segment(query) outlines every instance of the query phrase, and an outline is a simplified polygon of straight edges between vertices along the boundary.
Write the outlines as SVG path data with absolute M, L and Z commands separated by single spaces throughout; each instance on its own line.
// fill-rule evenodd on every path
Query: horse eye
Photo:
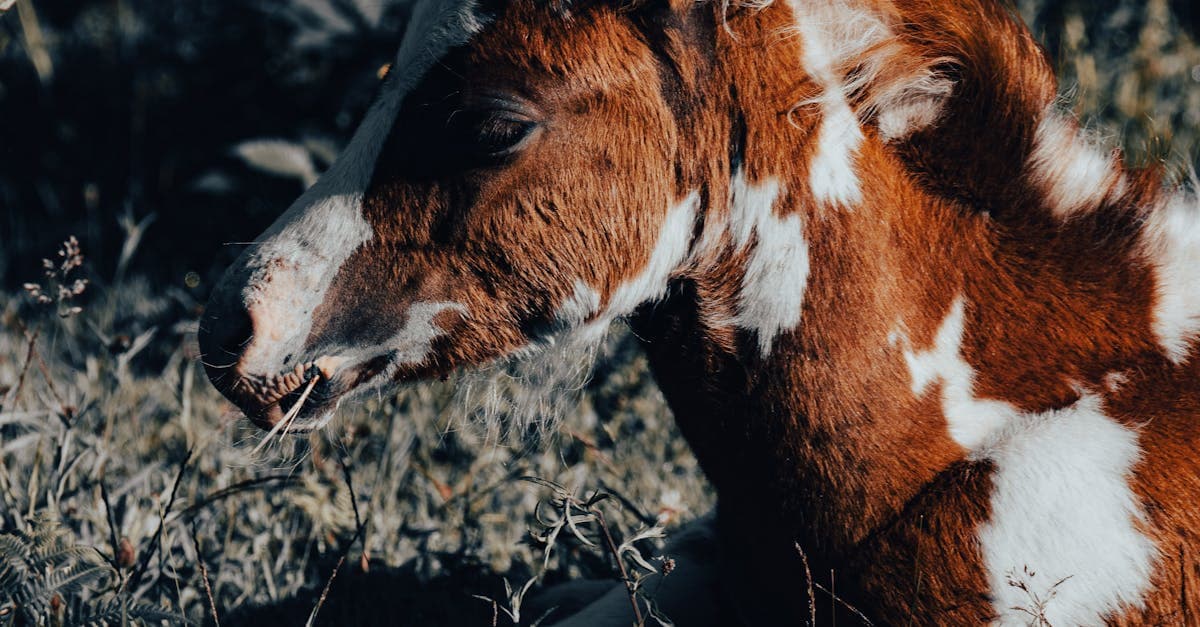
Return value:
M 537 126 L 535 122 L 517 113 L 506 110 L 488 110 L 474 111 L 457 111 L 448 122 L 449 128 L 462 149 L 478 157 L 493 158 L 503 158 L 514 153 Z

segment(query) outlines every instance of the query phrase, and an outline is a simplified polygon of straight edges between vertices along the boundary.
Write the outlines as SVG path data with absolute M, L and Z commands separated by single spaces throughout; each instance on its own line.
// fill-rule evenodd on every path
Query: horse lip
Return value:
M 222 390 L 243 412 L 251 422 L 261 429 L 269 430 L 281 421 L 287 412 L 283 406 L 289 397 L 295 397 L 316 378 L 318 382 L 298 413 L 302 415 L 329 409 L 345 391 L 335 382 L 346 359 L 332 356 L 323 356 L 316 359 L 298 364 L 292 370 L 270 375 L 253 375 L 240 370 L 232 384 Z M 303 425 L 298 425 L 288 431 L 303 431 Z
M 289 408 L 284 407 L 289 397 L 296 397 L 315 376 L 320 380 L 287 430 L 290 434 L 303 434 L 320 428 L 328 421 L 335 407 L 342 398 L 383 372 L 390 361 L 390 353 L 361 360 L 326 355 L 299 365 L 290 371 L 270 376 L 239 374 L 232 385 L 223 391 L 243 412 L 256 427 L 269 431 L 285 417 Z

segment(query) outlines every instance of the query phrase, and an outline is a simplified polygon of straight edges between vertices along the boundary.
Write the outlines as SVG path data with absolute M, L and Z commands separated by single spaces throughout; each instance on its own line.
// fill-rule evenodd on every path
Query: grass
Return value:
M 505 579 L 522 588 L 584 577 L 614 577 L 613 561 L 593 539 L 604 534 L 611 546 L 623 544 L 638 529 L 661 522 L 670 528 L 709 509 L 713 500 L 629 337 L 617 332 L 595 377 L 553 441 L 539 446 L 502 442 L 469 425 L 470 411 L 454 403 L 453 381 L 410 386 L 393 397 L 378 396 L 348 408 L 332 428 L 311 437 L 289 438 L 255 454 L 259 435 L 209 386 L 197 361 L 194 334 L 199 301 L 187 290 L 159 291 L 137 279 L 105 286 L 99 279 L 64 300 L 37 297 L 62 284 L 74 289 L 79 267 L 41 282 L 54 285 L 1 299 L 0 382 L 7 384 L 0 419 L 0 529 L 33 534 L 45 525 L 60 525 L 73 543 L 96 549 L 112 572 L 103 584 L 77 591 L 79 598 L 94 605 L 115 599 L 177 613 L 198 623 L 305 622 L 340 558 L 346 562 L 316 622 L 327 624 L 403 618 L 413 624 L 490 624 L 491 605 L 471 596 L 501 599 L 511 611 L 513 596 L 504 594 Z M 598 492 L 616 496 L 588 503 L 590 527 L 555 536 L 551 552 L 534 512 L 541 500 L 585 499 Z M 653 554 L 654 537 L 636 543 Z
M 636 600 L 638 576 L 667 563 L 654 560 L 661 538 L 713 506 L 713 495 L 674 426 L 630 336 L 616 328 L 594 376 L 556 434 L 541 443 L 513 443 L 472 425 L 473 410 L 454 401 L 454 381 L 417 385 L 353 405 L 326 432 L 254 450 L 261 437 L 209 386 L 197 361 L 195 331 L 206 286 L 191 278 L 185 287 L 163 287 L 127 271 L 139 239 L 155 236 L 136 224 L 126 229 L 128 249 L 114 277 L 88 276 L 89 264 L 73 264 L 77 252 L 66 247 L 26 291 L 0 295 L 0 531 L 7 560 L 25 546 L 21 565 L 0 564 L 0 624 L 70 624 L 116 609 L 123 621 L 155 622 L 168 615 L 200 624 L 528 624 L 539 617 L 525 598 L 560 581 L 623 576 Z M 1200 48 L 1168 18 L 1166 0 L 1148 0 L 1138 13 L 1129 2 L 1104 19 L 1068 9 L 1056 30 L 1065 89 L 1076 94 L 1077 110 L 1096 130 L 1125 145 L 1136 161 L 1165 158 L 1177 163 L 1194 162 L 1200 124 Z M 89 573 L 66 583 L 50 577 L 66 569 Z

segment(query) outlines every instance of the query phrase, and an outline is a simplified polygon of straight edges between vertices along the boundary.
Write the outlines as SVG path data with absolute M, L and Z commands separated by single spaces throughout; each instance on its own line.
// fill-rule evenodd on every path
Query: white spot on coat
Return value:
M 434 317 L 445 311 L 456 311 L 465 316 L 469 311 L 461 304 L 449 302 L 419 302 L 409 306 L 405 327 L 384 344 L 384 348 L 394 353 L 393 363 L 399 365 L 410 365 L 422 363 L 429 357 L 433 341 L 447 332 L 434 323 Z
M 1036 132 L 1034 146 L 1027 165 L 1031 181 L 1041 189 L 1051 212 L 1062 220 L 1096 208 L 1112 193 L 1120 193 L 1124 187 L 1123 177 L 1111 151 L 1106 151 L 1084 133 L 1077 123 L 1052 106 L 1044 113 Z
M 970 457 L 995 463 L 990 520 L 979 529 L 979 540 L 995 609 L 1001 625 L 1024 625 L 1040 613 L 1053 625 L 1101 625 L 1105 617 L 1125 607 L 1140 607 L 1157 552 L 1153 543 L 1138 531 L 1137 524 L 1145 521 L 1140 504 L 1127 482 L 1140 455 L 1136 433 L 1102 414 L 1100 399 L 1088 393 L 1067 409 L 1032 414 L 1021 412 L 1007 403 L 972 397 L 973 371 L 959 353 L 964 330 L 965 302 L 957 298 L 938 332 L 932 349 L 918 353 L 905 350 L 914 394 L 923 394 L 936 382 L 941 382 L 943 407 L 952 437 L 968 451 Z M 908 343 L 899 330 L 892 335 L 898 345 Z
M 669 208 L 651 255 L 639 273 L 616 288 L 604 305 L 598 290 L 577 279 L 572 294 L 557 308 L 556 319 L 563 326 L 554 333 L 542 336 L 489 367 L 472 369 L 460 383 L 455 394 L 465 406 L 479 408 L 480 418 L 498 435 L 503 422 L 515 433 L 525 434 L 534 425 L 543 433 L 548 433 L 566 412 L 575 408 L 597 353 L 613 321 L 665 296 L 671 276 L 687 261 L 700 201 L 699 192 L 692 192 L 684 200 Z
M 753 243 L 744 272 L 736 316 L 733 321 L 736 326 L 756 332 L 761 355 L 770 354 L 774 340 L 780 333 L 794 329 L 801 321 L 803 301 L 810 269 L 809 247 L 804 235 L 801 215 L 794 213 L 780 219 L 774 212 L 774 205 L 781 192 L 779 181 L 771 178 L 754 187 L 746 181 L 744 172 L 738 170 L 731 181 L 730 215 L 730 229 L 735 250 L 740 251 Z
M 851 207 L 863 201 L 857 170 L 856 157 L 864 137 L 856 117 L 840 91 L 829 90 L 821 102 L 823 115 L 817 143 L 817 150 L 810 165 L 810 184 L 814 196 L 818 201 L 841 207 Z
M 1137 524 L 1145 521 L 1141 505 L 1127 483 L 1140 454 L 1136 434 L 1103 414 L 1098 397 L 1086 395 L 1072 406 L 1062 410 L 1023 416 L 989 453 L 996 465 L 991 499 L 992 519 L 980 528 L 979 537 L 999 625 L 1028 625 L 1032 615 L 1023 610 L 1040 611 L 1050 625 L 1098 625 L 1124 608 L 1142 608 L 1142 594 L 1147 590 L 1157 553 L 1155 545 L 1138 531 Z
M 942 408 L 951 437 L 968 451 L 976 451 L 984 447 L 1001 430 L 1014 419 L 1016 411 L 1004 402 L 977 398 L 973 396 L 974 371 L 961 355 L 961 344 L 964 332 L 965 312 L 965 300 L 957 298 L 936 334 L 934 346 L 926 351 L 914 352 L 910 349 L 905 350 L 905 359 L 911 375 L 913 393 L 918 396 L 925 394 L 930 386 L 937 382 L 941 383 Z
M 694 190 L 682 201 L 669 210 L 648 263 L 637 276 L 620 285 L 611 295 L 606 306 L 606 315 L 612 318 L 630 314 L 641 304 L 661 299 L 666 293 L 669 280 L 687 258 L 694 230 L 696 217 L 700 204 L 700 194 Z
M 1143 254 L 1154 269 L 1155 279 L 1154 319 L 1153 328 L 1159 342 L 1168 358 L 1178 365 L 1188 358 L 1192 345 L 1200 332 L 1200 200 L 1194 194 L 1179 194 L 1163 206 L 1156 209 L 1147 217 L 1142 236 Z
M 876 112 L 876 118 L 881 137 L 886 142 L 901 140 L 920 130 L 934 125 L 942 115 L 945 102 L 953 93 L 954 82 L 930 69 L 926 69 L 898 84 L 874 87 L 869 108 Z M 887 59 L 880 59 L 879 63 L 886 63 Z
M 887 26 L 871 11 L 857 4 L 841 0 L 790 0 L 796 27 L 802 38 L 804 69 L 824 91 L 809 104 L 819 105 L 822 118 L 816 141 L 817 149 L 810 166 L 810 186 L 817 201 L 841 207 L 850 207 L 862 201 L 862 194 L 857 170 L 856 157 L 865 137 L 859 122 L 845 94 L 847 88 L 841 76 L 874 45 L 888 36 Z
M 601 304 L 600 294 L 594 289 L 581 280 L 576 280 L 573 293 L 561 303 L 555 317 L 561 323 L 572 326 L 582 324 L 599 312 Z

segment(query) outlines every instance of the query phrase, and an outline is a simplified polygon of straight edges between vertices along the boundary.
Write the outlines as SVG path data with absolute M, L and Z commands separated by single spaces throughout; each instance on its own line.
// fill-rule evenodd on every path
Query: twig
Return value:
M 308 627 L 315 625 L 315 620 L 318 614 L 326 600 L 338 573 L 346 560 L 347 554 L 345 551 L 339 558 L 327 581 L 325 586 L 305 625 Z
M 606 519 L 599 508 L 593 506 L 589 508 L 597 520 L 607 547 L 616 562 L 622 581 L 626 587 L 635 618 L 635 624 L 639 626 L 645 624 L 637 600 L 636 589 L 632 580 L 629 575 L 606 523 Z
M 213 619 L 215 627 L 220 627 L 218 612 L 212 591 L 206 566 L 203 557 L 194 519 L 191 524 L 191 534 L 204 589 Z
M 106 485 L 102 476 L 99 481 L 102 500 L 105 507 L 106 519 L 109 528 L 110 542 L 113 552 L 112 563 L 113 567 L 119 571 L 118 560 L 118 556 L 120 549 L 115 519 L 110 502 Z
M 365 527 L 361 519 L 349 469 L 344 460 L 339 457 L 339 463 L 343 472 L 343 476 L 348 488 L 355 517 L 356 525 L 356 531 L 354 535 L 344 546 L 333 570 L 306 623 L 306 627 L 312 627 L 315 623 L 316 618 L 327 599 L 329 593 L 338 573 L 345 562 L 352 547 L 362 537 Z
M 27 54 L 43 85 L 48 85 L 53 76 L 53 63 L 45 42 L 45 38 L 32 3 L 28 0 L 17 0 L 18 15 L 22 29 Z
M 339 462 L 349 493 L 356 524 L 356 528 L 360 533 L 364 526 L 362 522 L 354 488 L 353 489 L 352 478 L 349 467 L 345 462 L 344 458 L 339 457 Z
M 600 486 L 603 491 L 617 499 L 625 510 L 630 511 L 643 524 L 647 526 L 652 526 L 658 523 L 657 518 L 644 512 L 633 502 L 618 491 L 601 481 Z
M 178 489 L 188 464 L 194 452 L 189 450 L 179 468 L 173 484 L 166 508 L 160 515 L 160 521 L 152 540 L 148 551 L 143 553 L 137 569 L 126 583 L 126 590 L 133 590 L 140 581 L 149 565 L 149 561 L 152 555 L 157 552 L 159 547 L 166 522 L 166 517 L 170 512 L 176 499 Z
M 68 424 L 64 416 L 68 409 L 67 404 L 64 398 L 59 392 L 54 383 L 53 378 L 46 363 L 39 352 L 35 349 L 33 352 L 34 358 L 47 384 L 48 389 L 58 405 L 58 412 L 60 419 L 64 419 L 64 424 Z
M 814 627 L 817 625 L 816 618 L 816 613 L 815 598 L 813 585 L 814 584 L 806 554 L 799 542 L 795 542 L 794 546 L 801 559 L 804 570 L 809 609 L 809 624 Z
M 290 475 L 271 475 L 243 481 L 218 490 L 202 498 L 198 501 L 177 512 L 172 522 L 176 519 L 192 515 L 208 506 L 242 492 L 261 487 L 273 482 L 284 482 L 286 487 L 299 483 L 298 479 Z
M 820 591 L 829 595 L 834 602 L 841 605 L 852 612 L 863 621 L 863 624 L 873 627 L 874 623 L 862 612 L 857 608 L 845 600 L 838 596 L 833 592 L 819 583 L 814 582 L 815 588 Z
M 16 384 L 11 391 L 6 394 L 4 401 L 0 406 L 0 410 L 7 408 L 11 402 L 15 402 L 18 398 L 26 380 L 27 375 L 32 364 L 34 355 L 36 342 L 40 334 L 41 329 L 39 328 L 31 334 L 27 333 L 27 343 L 26 356 Z M 18 324 L 24 331 L 26 326 L 18 320 Z
M 310 381 L 292 408 L 284 419 L 285 424 L 284 435 L 288 434 L 291 426 L 297 416 L 302 409 L 313 389 L 321 377 L 315 375 Z
M 59 406 L 58 411 L 61 419 L 61 414 L 66 408 L 66 403 L 54 384 L 53 378 L 47 365 L 36 347 L 36 343 L 41 331 L 40 326 L 32 331 L 18 317 L 15 321 L 18 328 L 28 339 L 28 347 L 26 360 L 17 389 L 24 383 L 26 373 L 32 361 L 37 363 L 38 368 L 46 382 L 49 391 Z

